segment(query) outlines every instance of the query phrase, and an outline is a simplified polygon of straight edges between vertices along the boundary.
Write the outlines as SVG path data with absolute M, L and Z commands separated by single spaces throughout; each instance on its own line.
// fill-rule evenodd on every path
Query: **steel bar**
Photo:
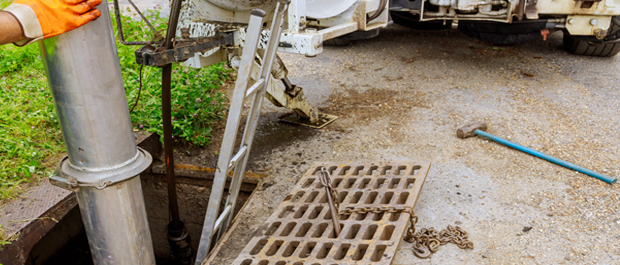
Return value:
M 232 208 L 229 204 L 220 215 L 216 221 L 214 227 L 214 231 L 218 231 L 221 226 L 221 225 L 225 219 L 226 218 L 227 218 L 230 213 L 231 215 L 231 210 Z
M 180 218 L 177 198 L 176 183 L 176 179 L 174 169 L 174 160 L 172 126 L 171 93 L 171 86 L 172 64 L 166 64 L 162 70 L 162 112 L 164 148 L 167 178 L 168 198 L 169 202 L 170 222 L 167 227 L 167 235 L 172 254 L 173 259 L 182 264 L 190 264 L 192 259 L 193 251 L 190 242 L 190 236 Z M 182 0 L 174 0 L 171 8 L 166 36 L 163 45 L 164 49 L 172 49 L 174 45 L 174 41 Z
M 172 66 L 168 65 L 163 68 L 162 75 L 162 107 L 163 131 L 165 157 L 167 181 L 169 207 L 171 222 L 171 228 L 176 230 L 182 226 L 179 214 L 178 204 L 176 190 L 176 182 L 174 168 L 173 145 L 171 115 L 171 76 Z
M 247 99 L 251 96 L 261 88 L 265 86 L 264 85 L 265 79 L 261 79 L 259 80 L 247 90 L 245 98 Z
M 231 160 L 229 164 L 229 168 L 231 168 L 235 167 L 239 159 L 243 157 L 246 153 L 247 149 L 247 146 L 242 146 L 240 149 L 234 156 Z
M 120 10 L 118 0 L 114 0 L 113 4 L 116 22 L 117 30 L 119 35 L 119 39 L 122 44 L 127 45 L 144 45 L 152 43 L 152 41 L 137 41 L 129 42 L 125 41 L 122 25 Z
M 173 143 L 171 117 L 171 84 L 172 64 L 166 64 L 162 71 L 162 111 L 164 147 L 167 178 L 169 208 L 171 220 L 169 227 L 172 230 L 179 230 L 182 226 L 179 214 L 176 190 L 176 182 L 174 168 Z M 175 0 L 173 3 L 170 15 L 169 25 L 167 30 L 166 39 L 164 42 L 164 48 L 171 49 L 173 44 L 171 40 L 175 36 L 177 24 L 181 6 L 181 0 Z
M 172 63 L 184 61 L 194 56 L 198 52 L 202 52 L 217 47 L 233 45 L 234 43 L 234 38 L 232 33 L 228 32 L 223 32 L 213 36 L 193 39 L 175 39 L 176 46 L 166 50 L 158 51 L 151 45 L 144 46 L 135 52 L 137 63 L 148 66 L 155 66 L 160 67 Z
M 68 154 L 59 166 L 57 180 L 66 180 L 77 193 L 78 201 L 94 261 L 96 265 L 141 264 L 155 264 L 155 262 L 140 181 L 137 175 L 150 165 L 152 157 L 136 147 L 115 43 L 107 2 L 95 7 L 103 13 L 100 18 L 68 33 L 40 41 L 41 52 L 50 86 L 54 99 Z
M 333 225 L 334 231 L 337 238 L 340 234 L 341 230 L 340 223 L 338 217 L 338 212 L 337 212 L 335 207 L 334 200 L 336 200 L 339 198 L 332 198 L 332 194 L 330 192 L 329 187 L 325 186 L 325 190 L 328 201 L 329 209 L 330 207 L 331 218 Z
M 152 25 L 149 20 L 145 17 L 141 11 L 135 4 L 132 0 L 128 0 L 128 1 L 132 6 L 134 9 L 142 19 L 153 32 L 154 36 L 158 35 L 159 33 Z M 119 0 L 114 0 L 117 1 Z
M 510 141 L 504 139 L 485 132 L 481 130 L 476 130 L 475 133 L 477 135 L 499 143 L 510 147 L 534 156 L 562 166 L 582 173 L 611 184 L 616 183 L 617 179 L 591 170 L 560 159 L 532 149 Z

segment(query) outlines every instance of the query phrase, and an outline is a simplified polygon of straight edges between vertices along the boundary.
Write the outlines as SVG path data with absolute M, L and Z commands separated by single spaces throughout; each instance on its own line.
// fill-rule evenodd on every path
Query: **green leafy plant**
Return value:
M 46 80 L 38 45 L 32 44 L 21 48 L 10 45 L 0 46 L 0 200 L 14 198 L 20 191 L 20 183 L 38 181 L 41 177 L 51 175 L 59 157 L 65 150 L 52 96 Z M 225 117 L 227 109 L 227 99 L 218 87 L 229 77 L 230 71 L 222 64 L 200 69 L 190 69 L 175 64 L 172 83 L 173 133 L 177 139 L 182 139 L 190 144 L 201 146 L 210 143 L 210 133 L 214 124 Z M 161 116 L 161 68 L 144 67 L 140 101 L 131 114 L 132 120 L 136 128 L 161 134 L 162 129 Z M 135 61 L 134 52 L 137 46 L 127 46 L 117 43 L 124 83 L 130 108 L 134 103 L 139 91 L 139 73 L 140 67 Z M 125 33 L 128 40 L 150 40 L 153 35 L 143 22 L 123 16 Z M 161 7 L 156 6 L 145 13 L 159 30 L 165 30 L 167 21 L 160 16 Z M 0 6 L 5 7 L 10 1 L 0 0 Z
M 4 228 L 3 230 L 2 225 L 0 225 L 0 251 L 7 245 L 11 244 L 10 239 L 5 238 L 4 235 Z M 0 265 L 2 265 L 1 262 Z
M 0 9 L 3 9 L 9 5 L 13 0 L 0 0 Z
M 187 68 L 177 64 L 173 65 L 172 83 L 173 135 L 197 146 L 203 146 L 210 143 L 210 134 L 214 123 L 224 118 L 227 110 L 226 97 L 219 88 L 229 77 L 231 71 L 221 63 L 209 67 L 198 69 Z M 135 62 L 134 55 L 137 46 L 125 46 L 119 42 L 117 44 L 129 106 L 131 108 L 140 92 L 140 101 L 131 114 L 132 120 L 136 128 L 162 135 L 161 100 L 161 68 L 147 67 L 143 69 L 142 91 L 139 92 L 140 65 Z M 153 39 L 154 33 L 146 26 L 144 22 L 135 20 L 128 16 L 122 14 L 122 23 L 126 41 L 148 41 Z M 167 22 L 160 14 L 161 6 L 155 6 L 151 9 L 146 10 L 145 15 L 157 30 L 164 34 Z
M 18 184 L 29 181 L 35 177 L 50 175 L 53 162 L 46 160 L 63 151 L 62 140 L 51 94 L 48 88 L 42 63 L 39 57 L 38 46 L 32 45 L 22 48 L 18 48 L 12 45 L 0 46 L 0 199 L 12 198 L 16 195 Z

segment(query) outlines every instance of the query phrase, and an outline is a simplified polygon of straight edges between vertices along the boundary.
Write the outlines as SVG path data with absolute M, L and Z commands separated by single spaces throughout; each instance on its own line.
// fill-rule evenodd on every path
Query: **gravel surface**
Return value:
M 335 123 L 320 131 L 275 123 L 276 117 L 286 111 L 266 103 L 256 140 L 261 143 L 254 146 L 253 164 L 267 169 L 268 175 L 239 219 L 240 224 L 211 264 L 230 264 L 254 232 L 268 217 L 311 163 L 318 161 L 381 161 L 419 159 L 432 161 L 431 169 L 415 210 L 419 218 L 418 227 L 444 228 L 448 225 L 458 225 L 468 231 L 475 250 L 462 250 L 450 244 L 441 247 L 430 259 L 421 260 L 412 255 L 411 244 L 403 241 L 393 264 L 617 264 L 620 259 L 620 188 L 519 152 L 498 144 L 477 138 L 457 139 L 454 133 L 459 126 L 475 121 L 487 122 L 491 133 L 614 177 L 620 175 L 620 119 L 619 58 L 595 58 L 570 55 L 561 49 L 561 33 L 553 33 L 546 42 L 540 41 L 511 46 L 496 47 L 467 37 L 455 30 L 435 31 L 413 31 L 393 24 L 376 39 L 361 41 L 345 47 L 325 47 L 325 51 L 314 59 L 281 53 L 289 69 L 291 80 L 305 89 L 308 100 L 326 112 L 340 117 Z M 285 144 L 278 137 L 278 130 L 287 131 Z

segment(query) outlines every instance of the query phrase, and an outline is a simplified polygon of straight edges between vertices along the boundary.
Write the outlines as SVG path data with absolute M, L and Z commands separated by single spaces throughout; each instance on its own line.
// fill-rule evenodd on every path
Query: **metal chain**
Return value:
M 453 243 L 462 249 L 474 249 L 474 243 L 468 240 L 468 233 L 458 226 L 454 226 L 448 225 L 447 229 L 444 229 L 438 232 L 433 228 L 423 228 L 416 232 L 415 226 L 418 222 L 418 218 L 411 207 L 398 206 L 396 207 L 359 207 L 361 208 L 348 207 L 339 212 L 341 213 L 339 214 L 350 215 L 354 213 L 359 214 L 376 213 L 374 214 L 385 213 L 404 213 L 409 214 L 410 221 L 410 225 L 407 230 L 404 240 L 414 244 L 413 249 L 413 253 L 419 258 L 428 258 L 437 251 L 439 246 L 449 243 Z
M 329 171 L 324 168 L 326 167 L 322 167 L 321 170 L 319 178 L 323 186 L 327 188 L 332 196 L 336 212 L 339 212 L 339 202 L 338 195 L 336 191 L 332 186 L 332 182 L 333 180 Z
M 405 235 L 404 240 L 413 244 L 413 253 L 419 258 L 429 258 L 433 253 L 437 252 L 439 246 L 449 243 L 453 243 L 462 249 L 474 249 L 474 244 L 468 238 L 468 233 L 458 226 L 453 226 L 449 225 L 438 233 L 434 228 L 423 228 L 416 232 L 415 226 L 418 222 L 418 218 L 411 207 L 401 206 L 381 207 L 348 207 L 340 211 L 339 208 L 339 202 L 336 190 L 332 186 L 332 178 L 328 170 L 322 166 L 319 178 L 323 186 L 327 188 L 333 199 L 333 203 L 337 212 L 341 215 L 363 214 L 372 213 L 376 214 L 385 213 L 402 213 L 409 214 L 410 224 Z

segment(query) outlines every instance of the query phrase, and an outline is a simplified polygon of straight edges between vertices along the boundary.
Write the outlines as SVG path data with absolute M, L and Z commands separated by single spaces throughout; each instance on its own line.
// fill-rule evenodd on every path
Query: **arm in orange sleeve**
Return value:
M 37 40 L 52 37 L 70 31 L 98 18 L 102 14 L 95 7 L 102 3 L 102 0 L 16 0 L 3 10 L 12 14 L 18 21 L 23 33 L 24 39 L 13 43 L 17 45 L 21 46 L 31 43 Z

